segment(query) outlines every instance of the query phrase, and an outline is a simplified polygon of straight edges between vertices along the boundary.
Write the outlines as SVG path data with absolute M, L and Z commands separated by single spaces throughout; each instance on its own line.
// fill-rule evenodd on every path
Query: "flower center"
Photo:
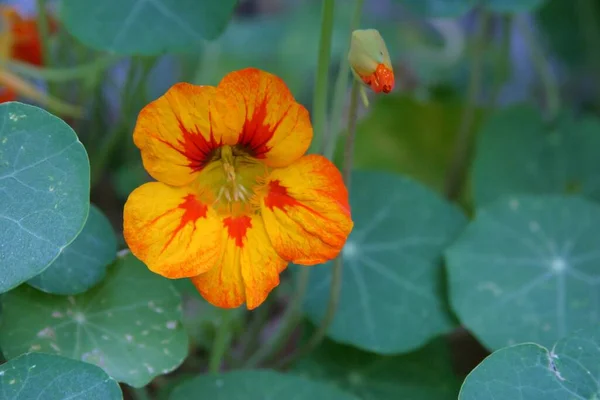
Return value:
M 267 167 L 262 163 L 237 146 L 223 146 L 216 150 L 211 160 L 200 173 L 198 183 L 203 193 L 207 196 L 206 200 L 221 214 L 238 215 L 251 213 L 256 211 L 253 201 L 255 194 L 255 188 L 268 173 Z

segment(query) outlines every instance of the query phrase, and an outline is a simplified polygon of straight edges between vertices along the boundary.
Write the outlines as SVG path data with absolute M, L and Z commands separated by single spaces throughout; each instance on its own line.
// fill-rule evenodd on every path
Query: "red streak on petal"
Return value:
M 179 128 L 181 132 L 181 137 L 178 142 L 183 149 L 178 148 L 173 144 L 165 140 L 156 137 L 156 139 L 178 152 L 188 159 L 188 166 L 195 172 L 201 170 L 209 163 L 212 153 L 223 144 L 216 140 L 211 129 L 209 140 L 206 140 L 197 127 L 195 127 L 195 131 L 188 130 L 184 125 L 181 120 L 178 120 Z
M 276 207 L 284 211 L 286 206 L 296 206 L 301 205 L 300 203 L 289 195 L 286 187 L 282 186 L 279 180 L 274 180 L 269 182 L 269 191 L 264 201 L 266 206 L 272 210 Z
M 208 207 L 197 199 L 193 194 L 190 194 L 185 197 L 183 202 L 176 207 L 185 211 L 181 218 L 178 226 L 173 231 L 170 238 L 165 244 L 162 250 L 164 252 L 165 250 L 171 243 L 177 234 L 190 222 L 193 224 L 193 231 L 195 231 L 195 221 L 201 218 L 206 218 Z M 173 210 L 170 210 L 156 219 L 160 218 L 171 212 Z
M 223 225 L 227 228 L 229 237 L 232 239 L 235 239 L 236 246 L 242 248 L 244 245 L 243 240 L 246 236 L 247 230 L 252 227 L 252 222 L 249 216 L 244 215 L 239 217 L 228 217 L 223 220 Z
M 287 114 L 287 110 L 273 126 L 269 126 L 264 123 L 267 117 L 267 104 L 269 100 L 266 95 L 261 103 L 257 104 L 253 114 L 251 116 L 247 116 L 237 144 L 245 148 L 255 157 L 260 159 L 264 159 L 271 148 L 267 144 Z

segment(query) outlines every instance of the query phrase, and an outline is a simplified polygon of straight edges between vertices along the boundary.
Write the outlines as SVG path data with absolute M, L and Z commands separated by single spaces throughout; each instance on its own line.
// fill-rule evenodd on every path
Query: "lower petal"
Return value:
M 281 259 L 270 243 L 262 219 L 258 216 L 226 217 L 223 221 L 225 246 L 222 262 L 212 270 L 192 278 L 192 282 L 207 301 L 216 306 L 226 308 L 234 308 L 246 303 L 248 309 L 254 309 L 264 302 L 268 295 L 279 283 L 279 273 L 285 269 L 287 262 Z
M 353 227 L 348 199 L 348 193 L 338 169 L 324 157 L 315 154 L 303 157 L 288 167 L 274 170 L 268 177 L 261 203 L 261 211 L 269 237 L 273 246 L 282 258 L 298 264 L 311 265 L 322 263 L 336 257 L 343 247 Z
M 158 182 L 153 182 L 142 185 L 131 193 L 124 207 L 124 237 L 133 254 L 147 265 L 150 270 L 171 279 L 183 278 L 195 276 L 212 268 L 219 262 L 222 254 L 222 225 L 214 210 L 200 201 L 191 188 L 174 188 Z

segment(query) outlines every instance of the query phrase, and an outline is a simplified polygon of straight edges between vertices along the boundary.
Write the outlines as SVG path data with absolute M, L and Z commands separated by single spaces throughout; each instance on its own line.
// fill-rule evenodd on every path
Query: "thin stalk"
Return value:
M 12 60 L 7 63 L 8 69 L 22 76 L 35 79 L 42 79 L 46 81 L 63 82 L 86 79 L 91 76 L 98 74 L 118 61 L 121 57 L 111 55 L 99 58 L 90 63 L 69 68 L 52 68 L 38 67 Z
M 526 18 L 517 18 L 517 23 L 526 44 L 528 46 L 532 61 L 541 81 L 545 93 L 545 102 L 547 115 L 547 119 L 551 121 L 558 115 L 560 108 L 560 92 L 558 80 L 553 71 L 548 61 L 532 27 L 528 26 Z
M 232 310 L 222 310 L 220 323 L 217 329 L 214 342 L 210 352 L 208 369 L 210 373 L 215 374 L 220 371 L 223 360 L 227 353 L 233 337 L 230 327 L 230 314 Z
M 501 39 L 499 59 L 496 63 L 496 68 L 494 74 L 494 81 L 490 99 L 490 105 L 492 109 L 496 107 L 499 102 L 500 93 L 503 85 L 507 81 L 509 76 L 510 58 L 511 38 L 513 23 L 513 15 L 507 15 L 502 18 L 503 24 L 502 25 L 503 30 Z
M 483 65 L 486 43 L 486 33 L 490 18 L 487 12 L 483 11 L 479 16 L 477 28 L 474 37 L 474 47 L 471 62 L 471 73 L 467 91 L 467 95 L 466 104 L 463 110 L 461 121 L 457 135 L 452 158 L 445 182 L 445 193 L 448 199 L 454 200 L 460 193 L 464 184 L 465 170 L 468 164 L 469 158 L 472 125 L 474 120 L 477 98 L 480 92 L 483 70 Z
M 301 318 L 301 306 L 308 286 L 309 276 L 309 267 L 302 267 L 298 275 L 296 289 L 293 296 L 288 305 L 283 315 L 279 326 L 270 343 L 264 345 L 258 349 L 256 353 L 251 356 L 244 365 L 247 368 L 253 368 L 271 360 L 274 356 L 280 352 L 297 326 Z
M 241 359 L 244 360 L 251 356 L 252 352 L 259 346 L 260 340 L 260 335 L 269 316 L 269 312 L 271 308 L 271 303 L 268 298 L 266 302 L 262 305 L 253 313 L 252 318 L 247 327 L 247 331 L 241 340 L 240 347 L 242 350 L 242 354 Z
M 350 33 L 346 50 L 342 55 L 340 60 L 338 73 L 336 78 L 330 123 L 330 127 L 329 134 L 324 142 L 323 151 L 323 155 L 330 160 L 333 159 L 338 139 L 341 129 L 341 124 L 342 116 L 346 99 L 350 70 L 348 55 L 350 44 L 350 38 L 353 31 L 358 29 L 360 22 L 364 0 L 356 0 L 354 11 L 350 27 Z
M 332 276 L 328 303 L 325 315 L 321 322 L 313 334 L 303 346 L 282 361 L 277 365 L 283 369 L 298 359 L 307 354 L 317 347 L 323 340 L 330 326 L 333 321 L 338 307 L 341 290 L 343 266 L 343 257 L 341 253 L 334 261 L 332 269 Z M 355 79 L 352 88 L 351 95 L 347 135 L 344 148 L 344 163 L 342 173 L 345 185 L 350 191 L 353 164 L 356 126 L 358 111 L 358 104 L 359 84 Z
M 52 65 L 51 54 L 50 50 L 49 37 L 50 31 L 48 21 L 48 17 L 46 7 L 46 0 L 36 0 L 37 12 L 37 24 L 41 38 L 41 42 L 42 58 L 44 65 Z
M 322 9 L 321 32 L 320 37 L 318 61 L 312 111 L 314 135 L 310 150 L 312 153 L 321 150 L 324 138 L 326 129 L 328 90 L 328 84 L 331 50 L 331 45 L 334 21 L 334 10 L 335 0 L 323 0 Z

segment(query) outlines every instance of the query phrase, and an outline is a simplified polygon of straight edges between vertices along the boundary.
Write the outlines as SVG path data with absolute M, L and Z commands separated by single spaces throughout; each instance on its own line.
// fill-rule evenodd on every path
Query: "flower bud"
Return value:
M 368 29 L 366 30 L 355 30 L 352 34 L 350 49 L 348 57 L 352 72 L 357 79 L 371 88 L 374 92 L 378 93 L 382 92 L 387 93 L 391 92 L 394 86 L 394 75 L 389 54 L 384 41 L 379 32 L 374 29 Z

